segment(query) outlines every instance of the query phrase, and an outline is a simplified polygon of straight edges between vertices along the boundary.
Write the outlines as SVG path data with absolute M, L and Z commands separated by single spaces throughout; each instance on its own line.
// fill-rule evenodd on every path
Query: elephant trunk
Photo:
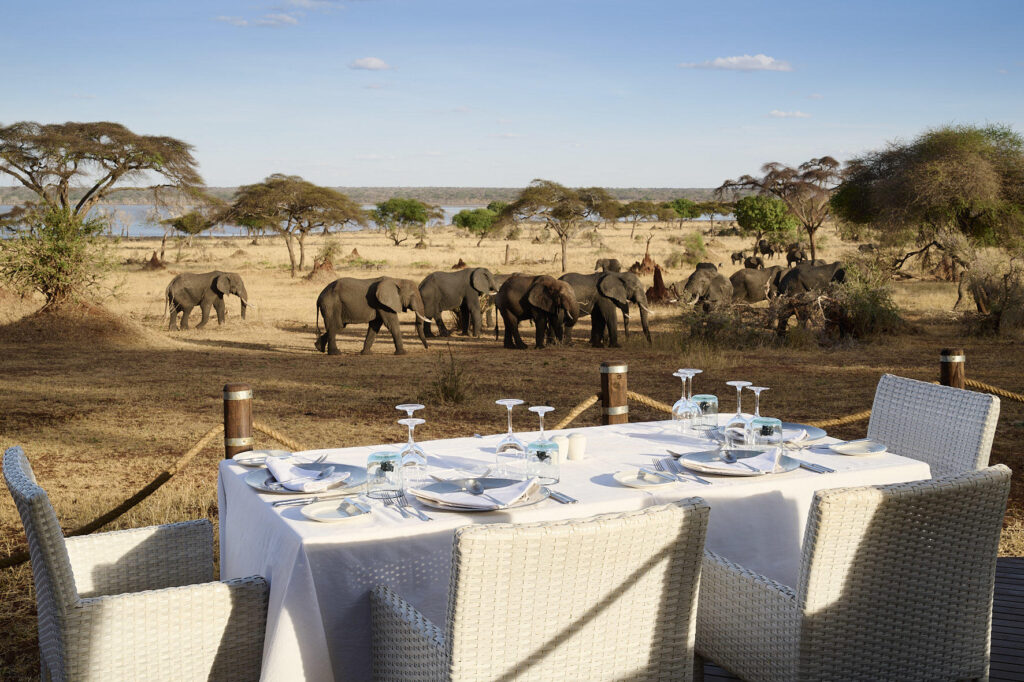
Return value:
M 428 348 L 424 327 L 424 322 L 429 322 L 420 311 L 414 309 L 416 317 L 414 322 L 417 335 L 424 347 L 424 348 Z
M 649 329 L 648 315 L 650 311 L 646 304 L 646 296 L 641 293 L 637 297 L 636 302 L 640 310 L 641 325 L 642 327 L 643 333 L 648 343 L 651 343 L 651 337 Z
M 246 298 L 241 298 L 240 309 L 241 318 L 244 319 L 246 318 L 246 313 L 248 305 Z
M 233 292 L 239 297 L 241 302 L 240 307 L 240 312 L 242 319 L 245 319 L 248 305 L 248 297 L 247 292 L 243 284 L 239 280 L 236 290 Z

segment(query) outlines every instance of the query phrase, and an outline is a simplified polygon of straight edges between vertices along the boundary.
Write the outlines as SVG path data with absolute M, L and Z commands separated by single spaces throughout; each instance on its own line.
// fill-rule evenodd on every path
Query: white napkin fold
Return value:
M 763 472 L 770 473 L 775 471 L 779 458 L 784 451 L 780 448 L 771 449 L 754 457 L 745 458 L 734 463 L 730 463 L 720 460 L 692 462 L 699 469 L 729 471 L 749 471 L 748 466 Z M 687 459 L 684 455 L 679 461 L 685 465 L 687 464 Z
M 287 489 L 302 492 L 321 492 L 340 482 L 347 480 L 350 476 L 349 472 L 337 471 L 326 477 L 317 479 L 319 471 L 297 467 L 286 458 L 268 458 L 265 465 L 276 481 L 280 483 Z
M 409 494 L 443 504 L 474 509 L 498 509 L 510 506 L 536 492 L 541 487 L 536 477 L 511 485 L 498 488 L 488 488 L 482 495 L 474 495 L 465 491 L 458 491 L 442 493 L 420 489 L 408 489 Z
M 427 470 L 428 475 L 436 479 L 446 481 L 461 481 L 467 479 L 476 479 L 487 476 L 490 472 L 489 468 L 482 472 L 465 469 L 455 468 L 429 467 Z
M 789 443 L 796 443 L 807 439 L 808 435 L 806 429 L 799 429 L 783 428 L 783 441 Z

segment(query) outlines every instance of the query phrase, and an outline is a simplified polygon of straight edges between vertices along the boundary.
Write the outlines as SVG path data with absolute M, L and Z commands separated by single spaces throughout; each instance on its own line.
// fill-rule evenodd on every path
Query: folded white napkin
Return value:
M 297 467 L 287 458 L 267 458 L 266 466 L 276 481 L 280 483 L 287 489 L 302 492 L 318 492 L 326 490 L 336 484 L 349 478 L 350 472 L 336 471 L 329 476 L 318 479 L 319 471 Z
M 487 476 L 490 472 L 489 468 L 482 472 L 465 469 L 453 468 L 429 467 L 427 470 L 428 475 L 437 480 L 446 481 L 461 481 L 467 479 L 475 479 Z
M 783 428 L 783 436 L 784 442 L 796 443 L 807 439 L 808 435 L 807 431 L 804 429 Z
M 728 463 L 723 460 L 715 460 L 708 462 L 703 461 L 699 462 L 695 461 L 693 463 L 697 468 L 707 470 L 736 471 L 749 471 L 748 466 L 763 472 L 770 473 L 776 469 L 779 457 L 783 454 L 782 448 L 775 448 L 754 457 L 742 458 L 743 465 L 738 461 L 734 463 Z M 684 466 L 688 463 L 686 457 L 681 457 L 680 461 Z
M 474 509 L 498 509 L 510 506 L 536 492 L 541 487 L 537 478 L 533 478 L 508 486 L 486 489 L 482 495 L 474 495 L 465 491 L 442 493 L 420 489 L 409 489 L 409 494 L 443 504 Z

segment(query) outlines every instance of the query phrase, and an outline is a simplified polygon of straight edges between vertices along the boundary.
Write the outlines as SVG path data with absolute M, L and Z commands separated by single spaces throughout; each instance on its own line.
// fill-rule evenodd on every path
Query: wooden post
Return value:
M 940 384 L 962 389 L 965 387 L 965 352 L 963 348 L 946 348 L 941 350 L 940 359 Z
M 508 265 L 509 264 L 510 252 L 510 244 L 506 243 L 505 253 L 504 260 L 504 265 Z
M 245 383 L 227 383 L 223 389 L 224 411 L 225 458 L 230 458 L 241 452 L 253 450 L 252 423 L 252 391 L 250 385 Z
M 602 362 L 600 367 L 601 381 L 602 425 L 628 423 L 627 385 L 628 365 L 620 362 Z

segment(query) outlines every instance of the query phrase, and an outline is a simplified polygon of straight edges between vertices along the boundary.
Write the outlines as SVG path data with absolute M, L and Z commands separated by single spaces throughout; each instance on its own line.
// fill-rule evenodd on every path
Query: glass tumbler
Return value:
M 402 493 L 404 489 L 403 484 L 403 459 L 401 453 L 397 451 L 379 451 L 373 453 L 368 457 L 366 471 L 366 496 L 377 499 L 384 499 Z
M 718 421 L 719 405 L 717 396 L 710 394 L 699 394 L 692 397 L 692 400 L 697 403 L 701 411 L 701 433 L 703 437 L 708 437 L 711 430 L 718 426 Z
M 784 440 L 782 424 L 780 419 L 768 417 L 756 417 L 751 420 L 748 440 L 752 449 L 766 451 L 782 447 Z

